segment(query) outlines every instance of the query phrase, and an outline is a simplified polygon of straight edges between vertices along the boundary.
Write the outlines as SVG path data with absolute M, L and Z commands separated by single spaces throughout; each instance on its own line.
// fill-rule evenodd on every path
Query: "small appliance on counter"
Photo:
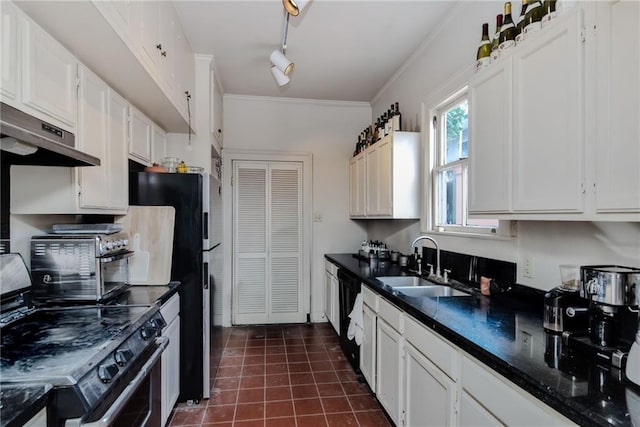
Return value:
M 571 275 L 575 277 L 577 266 L 569 271 L 568 266 L 561 266 L 563 285 L 553 289 L 545 295 L 544 320 L 544 328 L 549 333 L 561 336 L 563 357 L 569 367 L 574 354 L 581 356 L 577 359 L 588 357 L 597 362 L 598 366 L 606 370 L 608 376 L 623 381 L 625 372 L 628 379 L 636 383 L 640 383 L 640 363 L 638 327 L 638 289 L 640 281 L 640 269 L 613 265 L 591 265 L 579 267 L 579 279 L 564 280 Z
M 33 280 L 32 292 L 34 301 L 50 303 L 63 302 L 105 302 L 127 289 L 130 285 L 128 258 L 133 255 L 133 251 L 129 250 L 129 235 L 123 232 L 110 232 L 110 234 L 91 234 L 103 229 L 93 229 L 81 228 L 77 229 L 63 228 L 51 234 L 31 237 L 31 272 Z

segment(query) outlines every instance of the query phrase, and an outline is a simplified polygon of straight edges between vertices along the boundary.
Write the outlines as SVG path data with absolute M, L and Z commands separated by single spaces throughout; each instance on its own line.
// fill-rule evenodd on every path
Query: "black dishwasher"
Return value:
M 350 340 L 347 336 L 350 320 L 349 315 L 353 308 L 357 296 L 361 290 L 361 284 L 358 277 L 343 269 L 338 269 L 339 291 L 339 307 L 340 345 L 347 359 L 357 373 L 359 373 L 359 363 L 360 359 L 359 348 L 354 339 Z

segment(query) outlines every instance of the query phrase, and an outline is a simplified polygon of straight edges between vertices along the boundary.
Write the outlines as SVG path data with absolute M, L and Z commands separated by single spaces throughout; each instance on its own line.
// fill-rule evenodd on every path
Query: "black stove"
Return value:
M 0 320 L 0 383 L 7 385 L 34 383 L 47 383 L 53 385 L 53 399 L 48 411 L 50 417 L 59 420 L 79 418 L 89 419 L 103 407 L 108 406 L 115 401 L 152 356 L 164 349 L 168 343 L 158 336 L 166 325 L 157 305 L 106 305 L 55 307 L 31 307 L 24 293 L 13 293 L 3 299 Z

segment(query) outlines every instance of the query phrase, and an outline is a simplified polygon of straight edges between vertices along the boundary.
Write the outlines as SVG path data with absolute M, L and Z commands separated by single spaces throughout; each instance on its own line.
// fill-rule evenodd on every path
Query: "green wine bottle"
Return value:
M 524 20 L 528 4 L 528 0 L 522 0 L 522 7 L 520 15 L 516 23 L 516 45 L 520 43 L 524 40 Z
M 499 49 L 498 51 L 499 41 L 499 37 L 501 26 L 502 26 L 503 18 L 502 14 L 496 15 L 496 31 L 491 44 L 491 60 L 494 61 L 498 59 Z
M 525 17 L 524 28 L 525 35 L 540 30 L 541 26 L 541 21 L 543 13 L 543 9 L 540 0 L 534 0 L 528 5 Z
M 477 58 L 476 67 L 476 71 L 477 71 L 489 65 L 491 61 L 491 42 L 488 35 L 488 23 L 483 23 L 482 28 L 482 36 L 480 44 L 478 48 L 477 53 L 476 60 Z
M 508 50 L 515 46 L 516 27 L 513 22 L 511 15 L 511 2 L 507 1 L 504 5 L 504 19 L 499 36 L 499 51 L 501 56 L 504 53 Z
M 552 20 L 556 18 L 557 14 L 556 9 L 556 4 L 557 0 L 545 0 L 543 4 L 543 16 L 541 20 L 541 26 L 543 27 L 547 24 Z

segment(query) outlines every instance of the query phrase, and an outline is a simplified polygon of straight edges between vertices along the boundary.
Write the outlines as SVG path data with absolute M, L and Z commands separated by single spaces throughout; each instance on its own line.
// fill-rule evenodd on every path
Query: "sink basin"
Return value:
M 423 286 L 410 286 L 406 287 L 398 286 L 394 287 L 394 290 L 401 294 L 411 297 L 432 297 L 430 298 L 441 297 L 470 296 L 465 292 L 447 286 L 435 285 L 427 285 Z
M 391 276 L 387 277 L 376 277 L 376 279 L 388 286 L 393 288 L 402 287 L 410 287 L 429 286 L 433 286 L 432 283 L 419 277 L 413 276 Z

